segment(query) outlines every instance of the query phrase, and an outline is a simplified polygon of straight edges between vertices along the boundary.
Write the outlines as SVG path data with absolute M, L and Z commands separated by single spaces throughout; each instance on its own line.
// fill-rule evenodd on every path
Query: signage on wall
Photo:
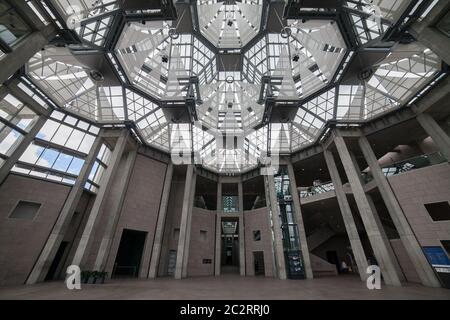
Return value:
M 423 250 L 428 260 L 433 267 L 450 267 L 450 260 L 448 256 L 442 247 L 438 246 L 434 246 L 430 247 L 423 247 Z
M 450 288 L 450 259 L 444 249 L 440 246 L 433 246 L 431 247 L 423 247 L 423 251 L 425 254 L 428 260 L 434 269 L 443 287 Z

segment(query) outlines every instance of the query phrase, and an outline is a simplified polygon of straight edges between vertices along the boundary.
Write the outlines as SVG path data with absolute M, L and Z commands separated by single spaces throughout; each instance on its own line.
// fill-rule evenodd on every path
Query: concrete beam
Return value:
M 31 97 L 27 94 L 21 89 L 17 86 L 20 81 L 16 79 L 12 81 L 12 82 L 5 86 L 9 92 L 13 95 L 18 99 L 24 103 L 32 110 L 38 114 L 49 116 L 51 114 L 52 110 L 50 109 L 46 109 L 39 104 Z
M 372 196 L 368 194 L 366 194 L 367 198 L 368 201 L 372 211 L 379 230 L 382 238 L 385 243 L 390 256 L 393 257 L 392 261 L 393 261 L 396 272 L 398 275 L 401 282 L 405 282 L 407 280 L 406 279 L 401 268 L 399 263 L 393 250 L 389 239 L 386 233 L 382 223 L 376 207 L 374 202 Z
M 422 113 L 417 116 L 417 120 L 426 132 L 427 132 L 438 147 L 440 151 L 444 156 L 450 163 L 450 138 L 447 134 L 433 118 L 428 114 Z
M 193 165 L 187 165 L 187 169 L 186 176 L 183 199 L 183 204 L 181 216 L 180 228 L 178 244 L 176 264 L 175 275 L 175 279 L 181 279 L 183 274 L 183 263 L 185 255 L 186 243 L 186 235 L 188 231 L 189 215 L 190 210 L 189 209 L 192 181 L 194 173 L 194 169 Z
M 297 190 L 297 184 L 295 179 L 295 175 L 292 163 L 289 161 L 287 164 L 288 172 L 290 183 L 290 188 L 294 206 L 295 214 L 295 219 L 297 226 L 299 237 L 300 245 L 302 252 L 306 278 L 311 279 L 313 278 L 313 274 L 311 265 L 310 254 L 307 241 L 303 218 L 302 214 L 300 201 L 299 194 Z
M 150 265 L 149 270 L 148 277 L 152 279 L 156 278 L 159 266 L 159 263 L 161 255 L 161 250 L 166 219 L 171 187 L 173 172 L 173 164 L 169 163 L 167 167 L 165 177 L 162 196 L 160 204 L 159 211 L 152 252 Z
M 361 280 L 364 281 L 368 278 L 366 272 L 368 266 L 367 259 L 359 235 L 349 203 L 343 188 L 342 181 L 339 174 L 332 152 L 328 150 L 324 150 L 324 155 L 327 165 L 335 190 L 335 192 L 346 230 L 358 270 Z
M 189 203 L 189 207 L 187 227 L 185 246 L 183 261 L 182 278 L 186 278 L 188 274 L 188 265 L 189 259 L 190 245 L 192 226 L 192 213 L 194 204 L 196 183 L 197 175 L 195 169 L 194 170 L 190 190 Z
M 337 135 L 334 140 L 336 148 L 338 152 L 348 179 L 352 189 L 357 206 L 365 228 L 374 253 L 383 275 L 385 281 L 387 285 L 401 286 L 400 278 L 396 271 L 394 259 L 396 259 L 390 253 L 388 249 L 387 244 L 383 238 L 374 217 L 374 214 L 365 194 L 360 178 L 360 172 L 358 172 L 354 165 L 349 151 L 343 137 Z
M 129 134 L 128 130 L 123 130 L 122 134 L 117 141 L 111 156 L 109 164 L 102 178 L 102 181 L 91 210 L 73 259 L 72 264 L 77 265 L 83 268 L 89 254 L 90 248 L 92 245 L 92 239 L 95 229 L 98 224 L 101 213 L 103 209 L 106 198 L 115 174 L 116 174 L 121 159 L 127 144 Z
M 400 124 L 407 121 L 415 118 L 416 116 L 415 112 L 410 108 L 399 108 L 401 109 L 394 110 L 390 112 L 379 117 L 376 117 L 363 125 L 361 128 L 362 133 L 368 136 L 386 129 Z
M 137 152 L 137 148 L 133 148 L 132 150 L 129 150 L 122 160 L 124 164 L 117 174 L 121 175 L 116 186 L 110 187 L 110 192 L 114 192 L 112 199 L 112 205 L 109 211 L 104 213 L 108 216 L 107 222 L 94 265 L 94 270 L 104 271 L 110 250 L 121 212 L 127 189 L 132 174 Z
M 222 202 L 222 184 L 219 180 L 217 186 L 217 201 L 216 222 L 216 226 L 215 249 L 215 269 L 214 274 L 215 276 L 219 276 L 221 272 L 221 224 Z
M 75 182 L 70 191 L 67 198 L 47 241 L 36 262 L 26 282 L 28 284 L 44 281 L 52 262 L 68 228 L 71 220 L 81 198 L 84 186 L 85 185 L 97 157 L 99 151 L 102 145 L 102 139 L 99 135 L 95 140 Z
M 240 270 L 240 274 L 241 276 L 245 276 L 246 272 L 246 268 L 245 241 L 245 227 L 243 201 L 243 185 L 241 180 L 238 184 L 238 188 L 239 210 L 239 223 L 238 221 L 239 227 L 239 254 Z
M 2 57 L 0 59 L 0 83 L 3 83 L 12 75 L 18 70 L 36 54 L 40 50 L 49 42 L 47 37 L 40 31 L 35 31 L 29 35 L 24 39 L 14 46 L 13 52 L 7 53 Z
M 395 195 L 387 178 L 383 173 L 381 168 L 367 138 L 364 136 L 359 139 L 359 145 L 368 164 L 383 200 L 387 208 L 393 222 L 399 234 L 401 240 L 406 250 L 423 285 L 433 287 L 439 287 L 440 285 L 438 280 L 435 275 L 433 270 L 423 253 L 422 249 Z
M 415 22 L 410 29 L 410 33 L 421 43 L 426 47 L 429 48 L 448 64 L 450 65 L 450 39 L 443 33 L 439 31 L 435 28 L 427 25 L 422 22 Z
M 3 164 L 0 169 L 0 186 L 8 176 L 11 170 L 36 136 L 39 132 L 47 120 L 47 118 L 41 115 L 36 122 L 29 132 L 25 135 L 20 143 L 17 147 Z
M 443 117 L 448 116 L 450 113 L 448 110 L 450 95 L 450 79 L 448 76 L 438 84 L 409 108 L 417 114 L 424 113 L 430 111 L 433 113 L 439 113 L 443 114 Z
M 312 157 L 321 153 L 322 153 L 323 149 L 321 145 L 317 144 L 316 144 L 309 147 L 291 155 L 291 159 L 292 163 L 295 163 L 308 158 Z

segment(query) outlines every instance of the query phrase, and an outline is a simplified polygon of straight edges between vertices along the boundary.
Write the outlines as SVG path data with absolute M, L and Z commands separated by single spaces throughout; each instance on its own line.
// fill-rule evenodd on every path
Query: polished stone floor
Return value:
M 225 275 L 218 277 L 200 277 L 177 280 L 170 278 L 159 278 L 155 280 L 110 280 L 104 284 L 93 285 L 82 284 L 82 290 L 69 291 L 63 282 L 56 282 L 28 285 L 5 287 L 0 287 L 0 299 L 182 299 L 203 300 L 210 299 L 231 300 L 250 299 L 263 300 L 286 299 L 310 299 L 314 300 L 329 299 L 444 299 L 450 300 L 450 290 L 439 288 L 428 288 L 417 285 L 409 284 L 402 287 L 396 287 L 382 286 L 381 290 L 368 290 L 365 284 L 356 277 L 346 276 L 317 278 L 313 280 L 279 280 L 271 278 L 257 277 L 241 277 L 237 275 Z

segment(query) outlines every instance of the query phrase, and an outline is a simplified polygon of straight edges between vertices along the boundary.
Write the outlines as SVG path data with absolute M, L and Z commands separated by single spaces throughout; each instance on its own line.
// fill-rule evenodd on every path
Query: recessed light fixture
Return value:
M 233 76 L 229 76 L 226 78 L 226 82 L 229 84 L 233 83 L 234 81 L 234 77 Z
M 104 75 L 103 77 L 102 73 L 97 70 L 91 70 L 89 73 L 90 78 L 95 82 L 102 82 L 104 79 Z

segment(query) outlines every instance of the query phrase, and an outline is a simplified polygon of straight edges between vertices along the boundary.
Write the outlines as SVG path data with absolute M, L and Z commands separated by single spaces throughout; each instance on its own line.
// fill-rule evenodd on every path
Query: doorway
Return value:
M 335 265 L 338 272 L 339 274 L 340 272 L 340 266 L 337 251 L 327 251 L 326 254 L 327 260 L 330 264 L 334 264 Z
M 221 237 L 222 241 L 221 246 L 221 273 L 239 273 L 239 244 L 238 219 L 233 218 L 231 219 L 224 219 L 222 222 L 222 233 Z
M 124 229 L 122 233 L 121 239 L 114 266 L 112 274 L 112 278 L 123 277 L 138 277 L 142 255 L 145 243 L 147 232 L 138 231 L 134 230 Z
M 66 249 L 68 246 L 69 242 L 65 241 L 62 241 L 58 249 L 50 267 L 45 279 L 45 281 L 54 280 L 58 277 L 57 272 L 56 272 L 62 261 L 64 256 L 65 256 Z
M 254 268 L 255 276 L 264 276 L 265 274 L 264 254 L 263 251 L 254 251 L 253 254 Z
M 177 251 L 175 250 L 171 250 L 169 251 L 168 264 L 167 271 L 167 275 L 172 276 L 175 274 L 176 265 Z

